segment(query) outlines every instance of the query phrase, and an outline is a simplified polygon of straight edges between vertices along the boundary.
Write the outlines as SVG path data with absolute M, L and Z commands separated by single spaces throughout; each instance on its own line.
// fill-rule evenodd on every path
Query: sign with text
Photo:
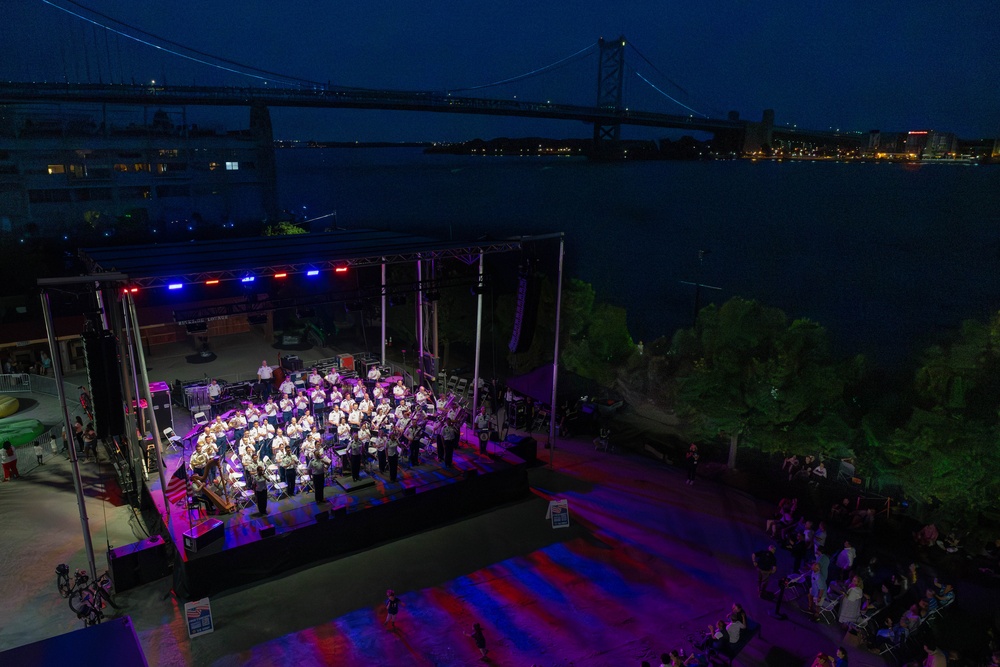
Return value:
M 185 603 L 185 614 L 189 638 L 213 632 L 214 628 L 209 598 L 203 598 L 199 600 Z
M 569 527 L 569 519 L 568 500 L 563 499 L 561 500 L 554 500 L 550 501 L 546 515 L 546 519 L 550 519 L 552 528 L 564 528 Z

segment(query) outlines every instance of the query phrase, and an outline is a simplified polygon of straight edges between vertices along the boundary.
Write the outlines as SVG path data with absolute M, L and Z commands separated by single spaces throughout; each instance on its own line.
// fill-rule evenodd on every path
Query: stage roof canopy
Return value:
M 129 283 L 139 287 L 156 287 L 178 282 L 193 282 L 238 280 L 248 274 L 282 273 L 293 274 L 342 268 L 415 262 L 419 259 L 457 258 L 471 264 L 481 255 L 520 250 L 526 237 L 504 240 L 455 241 L 390 231 L 359 229 L 317 233 L 254 237 L 236 237 L 231 239 L 80 249 L 81 256 L 91 274 L 114 272 L 127 274 Z

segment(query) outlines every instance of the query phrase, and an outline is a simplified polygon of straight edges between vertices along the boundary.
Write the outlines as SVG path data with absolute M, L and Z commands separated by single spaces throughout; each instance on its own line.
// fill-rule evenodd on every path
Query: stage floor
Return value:
M 443 467 L 432 450 L 421 454 L 421 464 L 410 468 L 407 461 L 401 459 L 397 482 L 389 482 L 388 473 L 380 473 L 376 464 L 362 471 L 362 482 L 353 490 L 350 475 L 328 475 L 322 503 L 317 504 L 312 490 L 279 499 L 269 498 L 267 515 L 259 515 L 254 504 L 227 514 L 208 514 L 204 509 L 187 510 L 183 503 L 171 505 L 168 516 L 157 473 L 149 475 L 148 489 L 171 541 L 176 548 L 174 590 L 187 597 L 195 598 L 279 574 L 283 571 L 371 547 L 382 542 L 422 531 L 521 498 L 528 493 L 526 461 L 510 451 L 509 443 L 489 443 L 487 455 L 479 454 L 478 444 L 464 440 L 455 452 L 452 468 Z M 163 469 L 168 479 L 181 463 L 181 452 L 166 455 Z M 192 537 L 210 526 L 216 527 L 208 541 L 191 548 Z

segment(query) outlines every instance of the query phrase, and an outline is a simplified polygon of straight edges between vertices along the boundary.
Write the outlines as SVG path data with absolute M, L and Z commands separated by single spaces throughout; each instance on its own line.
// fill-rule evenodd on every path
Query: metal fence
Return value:
M 0 393 L 21 393 L 31 391 L 30 386 L 29 374 L 0 374 Z

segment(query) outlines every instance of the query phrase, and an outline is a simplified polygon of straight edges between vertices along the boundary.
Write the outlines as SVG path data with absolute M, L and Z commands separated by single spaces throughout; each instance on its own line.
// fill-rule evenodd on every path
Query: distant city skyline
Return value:
M 798 6 L 773 0 L 751 3 L 728 1 L 673 6 L 645 1 L 623 7 L 585 0 L 569 10 L 554 3 L 513 2 L 481 7 L 448 0 L 420 9 L 382 4 L 355 6 L 301 2 L 269 6 L 229 2 L 130 3 L 122 0 L 22 0 L 6 8 L 7 29 L 0 43 L 0 78 L 5 80 L 143 82 L 166 78 L 168 84 L 272 86 L 280 75 L 335 85 L 406 90 L 457 91 L 509 79 L 567 59 L 553 71 L 506 85 L 477 90 L 471 94 L 574 104 L 594 104 L 596 61 L 568 58 L 605 38 L 626 37 L 631 45 L 624 87 L 626 104 L 640 110 L 720 116 L 734 109 L 745 119 L 759 120 L 763 109 L 774 108 L 777 124 L 859 131 L 938 130 L 965 138 L 1000 137 L 1000 87 L 994 85 L 1000 54 L 992 45 L 996 4 L 977 0 L 950 7 L 928 2 L 864 3 L 848 0 L 834 7 Z M 519 136 L 580 137 L 591 131 L 580 123 L 382 111 L 323 111 L 272 109 L 276 138 L 383 141 L 460 141 L 476 137 Z M 192 110 L 192 122 L 245 126 L 246 110 Z M 666 136 L 664 131 L 627 129 L 623 138 Z M 255 77 L 236 76 L 237 63 L 258 68 Z M 160 49 L 126 38 L 122 33 L 159 45 Z

